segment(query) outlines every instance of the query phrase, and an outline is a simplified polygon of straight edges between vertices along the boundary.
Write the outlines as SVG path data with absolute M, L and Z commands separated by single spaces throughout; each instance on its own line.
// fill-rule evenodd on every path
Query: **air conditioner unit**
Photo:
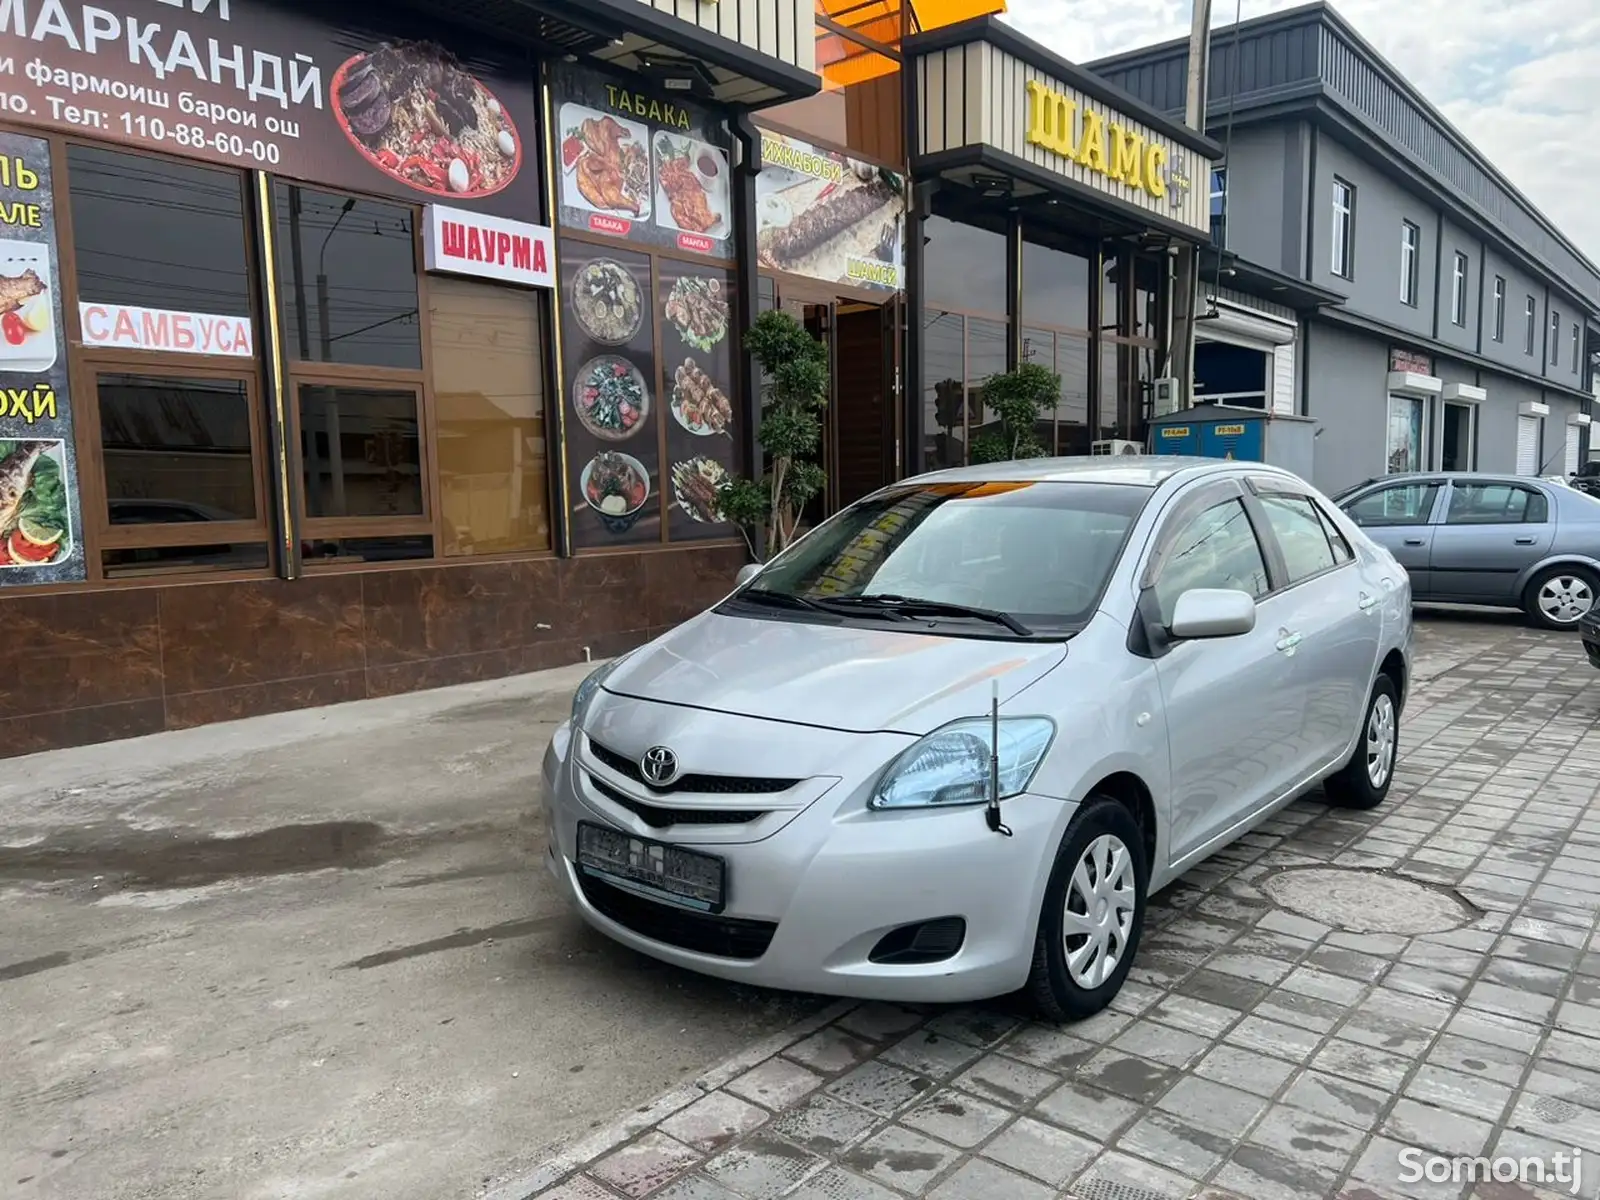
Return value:
M 1144 449 L 1140 442 L 1124 439 L 1110 439 L 1092 442 L 1091 453 L 1095 455 L 1114 455 L 1123 456 L 1144 454 Z

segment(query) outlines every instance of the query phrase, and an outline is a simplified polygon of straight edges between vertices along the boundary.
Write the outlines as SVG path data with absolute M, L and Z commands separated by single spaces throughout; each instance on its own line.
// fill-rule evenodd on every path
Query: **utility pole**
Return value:
M 1186 408 L 1194 403 L 1194 374 L 1195 320 L 1198 312 L 1200 272 L 1198 245 L 1186 244 L 1179 251 L 1175 265 L 1173 343 L 1171 350 L 1171 375 L 1178 380 L 1179 404 Z M 1188 61 L 1185 122 L 1192 129 L 1205 134 L 1209 67 L 1211 0 L 1193 0 L 1192 21 Z M 1205 179 L 1195 181 L 1196 186 L 1205 186 L 1209 195 L 1210 181 L 1208 164 Z

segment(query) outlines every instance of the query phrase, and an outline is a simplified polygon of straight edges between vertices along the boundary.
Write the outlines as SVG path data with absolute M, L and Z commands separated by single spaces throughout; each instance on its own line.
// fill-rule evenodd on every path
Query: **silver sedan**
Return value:
M 1573 487 L 1539 478 L 1473 473 L 1397 474 L 1369 481 L 1337 494 L 1337 503 L 1373 540 L 1387 547 L 1407 570 L 1416 601 L 1521 608 L 1535 625 L 1553 629 L 1574 629 L 1600 598 L 1600 501 Z
M 898 483 L 846 508 L 762 568 L 746 567 L 735 591 L 709 610 L 589 676 L 543 758 L 549 868 L 587 922 L 620 942 L 683 967 L 752 984 L 840 996 L 926 1002 L 972 1001 L 1025 989 L 1044 1016 L 1059 1020 L 1095 1013 L 1117 993 L 1136 955 L 1147 897 L 1320 782 L 1334 802 L 1365 809 L 1383 801 L 1395 772 L 1398 723 L 1410 676 L 1411 595 L 1401 566 L 1300 478 L 1269 466 L 1182 458 L 1045 459 L 941 472 Z

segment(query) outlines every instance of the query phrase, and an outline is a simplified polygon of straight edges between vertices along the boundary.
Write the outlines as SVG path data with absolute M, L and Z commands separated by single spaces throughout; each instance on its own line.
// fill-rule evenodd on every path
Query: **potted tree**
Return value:
M 1060 395 L 1060 376 L 1037 364 L 1024 363 L 1012 371 L 990 376 L 982 386 L 982 401 L 997 417 L 1000 429 L 987 431 L 974 438 L 969 455 L 969 462 L 979 464 L 1047 456 L 1048 450 L 1037 436 L 1036 425 L 1042 412 L 1055 406 Z

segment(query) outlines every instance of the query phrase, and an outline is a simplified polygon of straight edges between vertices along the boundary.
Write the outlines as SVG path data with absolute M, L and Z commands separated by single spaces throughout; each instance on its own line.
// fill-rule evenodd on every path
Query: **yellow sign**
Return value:
M 1229 425 L 1219 425 L 1215 426 L 1215 433 L 1219 436 L 1239 436 L 1244 434 L 1246 428 L 1241 424 L 1231 424 Z
M 1173 427 L 1170 426 L 1161 428 L 1161 437 L 1171 439 L 1176 439 L 1188 437 L 1191 431 L 1189 427 Z
M 1138 188 L 1157 200 L 1167 197 L 1167 150 L 1159 144 L 1146 144 L 1143 136 L 1087 107 L 1080 107 L 1077 101 L 1032 79 L 1026 82 L 1028 108 L 1025 141 L 1044 148 L 1109 179 Z

